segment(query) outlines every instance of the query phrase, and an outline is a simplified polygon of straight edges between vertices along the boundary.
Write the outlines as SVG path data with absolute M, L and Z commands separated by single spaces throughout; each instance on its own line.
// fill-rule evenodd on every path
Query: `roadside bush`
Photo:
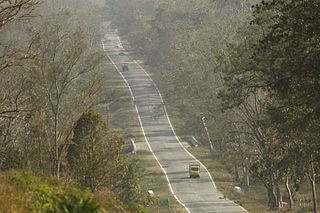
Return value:
M 18 148 L 13 146 L 0 145 L 0 170 L 3 171 L 11 169 L 18 169 L 22 167 L 22 163 L 20 159 L 20 154 Z
M 46 185 L 39 185 L 36 189 L 37 194 L 36 195 L 33 204 L 33 208 L 35 212 L 54 213 L 96 213 L 99 209 L 99 205 L 93 200 L 93 196 L 91 192 L 87 190 L 81 190 L 74 188 L 65 189 L 61 187 L 59 187 L 52 189 Z
M 10 182 L 12 182 L 12 183 L 20 188 L 25 189 L 29 189 L 33 188 L 34 185 L 37 184 L 37 180 L 31 175 L 27 172 L 22 172 L 22 173 L 15 175 L 9 177 Z
M 96 213 L 99 211 L 100 207 L 97 202 L 93 198 L 93 194 L 88 190 L 81 190 L 76 188 L 60 186 L 51 186 L 45 183 L 42 183 L 35 178 L 27 172 L 23 172 L 23 173 L 12 176 L 8 179 L 15 185 L 22 189 L 27 189 L 32 192 L 30 193 L 31 197 L 28 200 L 29 206 L 33 212 L 50 213 Z
M 147 211 L 144 207 L 139 204 L 135 203 L 130 203 L 128 204 L 128 208 L 131 212 L 142 213 L 147 213 Z

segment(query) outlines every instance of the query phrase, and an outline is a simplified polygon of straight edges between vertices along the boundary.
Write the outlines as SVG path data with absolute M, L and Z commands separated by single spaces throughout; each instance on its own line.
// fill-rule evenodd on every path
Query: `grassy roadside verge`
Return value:
M 218 156 L 209 152 L 208 148 L 201 146 L 197 148 L 189 148 L 188 150 L 196 157 L 207 167 L 211 174 L 216 184 L 218 189 L 229 199 L 234 201 L 245 208 L 250 212 L 268 213 L 272 212 L 276 213 L 280 212 L 301 213 L 311 213 L 312 211 L 309 192 L 308 185 L 306 184 L 302 187 L 294 202 L 295 206 L 293 210 L 289 210 L 286 204 L 283 209 L 276 211 L 271 211 L 267 209 L 266 190 L 260 182 L 253 180 L 251 187 L 242 187 L 243 193 L 240 194 L 233 191 L 235 184 L 232 173 L 227 169 L 227 166 L 221 163 Z M 282 189 L 284 197 L 285 197 L 284 189 Z

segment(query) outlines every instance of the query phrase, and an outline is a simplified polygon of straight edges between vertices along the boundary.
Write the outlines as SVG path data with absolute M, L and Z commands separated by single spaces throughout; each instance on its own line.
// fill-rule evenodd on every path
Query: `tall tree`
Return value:
M 53 172 L 58 178 L 60 175 L 60 168 L 68 143 L 72 136 L 72 126 L 79 116 L 85 111 L 94 106 L 99 102 L 99 98 L 96 96 L 102 84 L 98 77 L 94 79 L 94 72 L 102 57 L 99 53 L 90 51 L 87 46 L 86 40 L 81 31 L 77 30 L 69 32 L 63 31 L 61 25 L 51 26 L 49 24 L 43 28 L 41 33 L 36 34 L 30 47 L 30 51 L 36 56 L 24 67 L 30 73 L 29 78 L 33 85 L 32 89 L 35 95 L 34 101 L 38 100 L 39 105 L 38 112 L 45 116 L 43 130 L 47 136 L 46 140 L 48 141 L 52 160 Z
M 126 202 L 136 201 L 140 199 L 139 197 L 140 193 L 137 177 L 137 169 L 136 165 L 128 160 L 122 151 L 123 140 L 119 137 L 110 135 L 107 125 L 101 116 L 93 111 L 88 112 L 83 114 L 77 122 L 73 130 L 74 134 L 72 141 L 74 142 L 69 146 L 67 156 L 72 176 L 84 187 L 89 187 L 93 192 L 102 187 L 107 187 L 111 190 L 122 200 Z
M 24 119 L 27 113 L 29 113 L 32 108 L 28 99 L 26 90 L 28 87 L 27 82 L 24 77 L 24 74 L 19 67 L 22 61 L 29 59 L 31 57 L 26 49 L 19 47 L 12 37 L 8 38 L 11 30 L 10 27 L 21 24 L 21 20 L 28 20 L 35 15 L 34 11 L 38 1 L 30 0 L 18 0 L 14 1 L 6 0 L 2 0 L 0 3 L 0 95 L 0 149 L 2 154 L 0 157 L 0 168 L 3 169 L 15 167 L 21 163 L 21 151 L 14 142 L 17 139 L 19 130 L 15 127 L 19 126 L 23 128 Z M 21 31 L 15 31 L 16 35 L 21 33 Z
M 284 146 L 289 147 L 287 155 L 294 155 L 308 164 L 299 170 L 304 170 L 309 178 L 312 187 L 313 201 L 313 210 L 317 213 L 316 191 L 315 187 L 316 175 L 319 171 L 319 159 L 320 155 L 318 142 L 320 123 L 320 99 L 319 95 L 320 85 L 319 83 L 320 75 L 319 69 L 320 65 L 320 60 L 319 56 L 320 50 L 320 34 L 319 25 L 320 5 L 318 1 L 314 0 L 283 1 L 278 1 L 266 2 L 256 7 L 254 24 L 261 25 L 263 21 L 260 14 L 274 14 L 273 19 L 275 23 L 270 27 L 270 31 L 261 41 L 257 46 L 254 57 L 255 63 L 258 64 L 259 71 L 262 75 L 266 85 L 268 85 L 273 93 L 276 100 L 270 108 L 270 113 L 273 117 Z M 268 67 L 264 66 L 268 63 Z

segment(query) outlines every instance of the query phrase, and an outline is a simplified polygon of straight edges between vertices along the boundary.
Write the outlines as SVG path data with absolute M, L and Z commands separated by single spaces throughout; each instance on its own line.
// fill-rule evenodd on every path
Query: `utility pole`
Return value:
M 210 151 L 211 153 L 213 149 L 213 145 L 208 131 L 205 120 L 205 117 L 202 117 L 202 122 L 205 128 L 206 133 L 210 147 Z

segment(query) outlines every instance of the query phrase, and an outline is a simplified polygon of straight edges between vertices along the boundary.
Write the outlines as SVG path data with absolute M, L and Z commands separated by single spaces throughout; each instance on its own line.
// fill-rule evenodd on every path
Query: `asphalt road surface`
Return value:
M 103 26 L 104 36 L 102 43 L 104 50 L 127 84 L 132 96 L 134 105 L 136 109 L 145 139 L 151 151 L 160 165 L 166 176 L 172 193 L 175 197 L 185 208 L 187 212 L 196 213 L 242 213 L 247 211 L 230 200 L 220 198 L 224 196 L 216 189 L 211 177 L 204 166 L 201 164 L 200 178 L 189 178 L 188 167 L 190 162 L 198 162 L 183 146 L 177 137 L 173 129 L 165 109 L 161 95 L 151 78 L 139 64 L 131 60 L 128 54 L 123 48 L 116 29 L 112 29 L 107 21 Z M 128 71 L 123 71 L 122 68 L 123 63 L 128 63 Z

